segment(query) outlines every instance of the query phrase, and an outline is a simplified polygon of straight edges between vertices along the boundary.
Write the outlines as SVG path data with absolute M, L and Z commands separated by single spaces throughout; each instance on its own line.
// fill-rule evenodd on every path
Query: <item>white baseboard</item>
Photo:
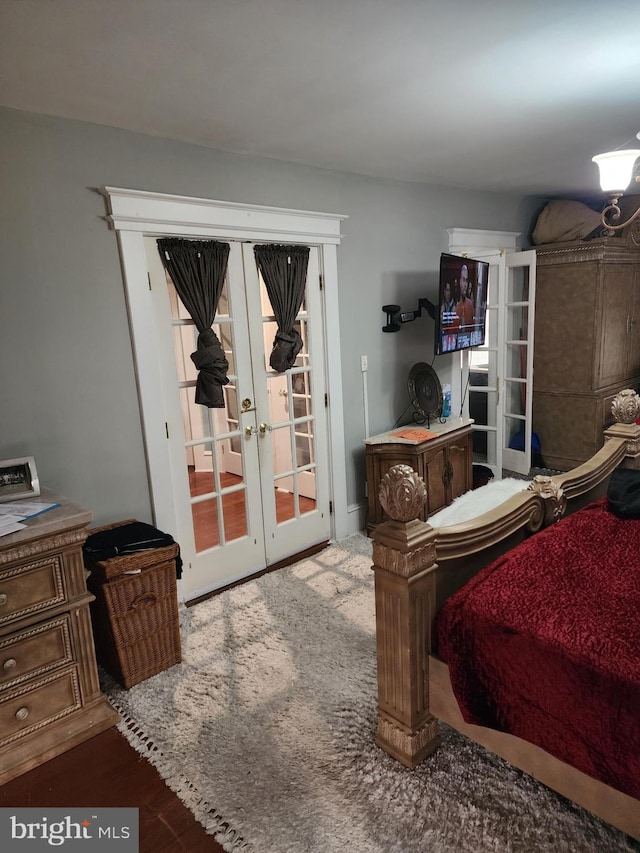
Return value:
M 360 532 L 364 532 L 366 525 L 366 517 L 367 505 L 365 501 L 361 503 L 348 505 L 347 510 L 347 523 L 348 535 Z

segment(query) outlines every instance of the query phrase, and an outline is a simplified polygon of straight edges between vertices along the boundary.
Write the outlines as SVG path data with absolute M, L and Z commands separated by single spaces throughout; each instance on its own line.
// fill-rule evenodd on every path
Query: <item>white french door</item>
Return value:
M 196 349 L 197 332 L 161 262 L 155 237 L 144 237 L 162 382 L 161 392 L 171 413 L 166 420 L 172 494 L 163 510 L 163 494 L 155 499 L 157 514 L 175 517 L 175 537 L 180 543 L 184 565 L 182 592 L 186 600 L 251 574 L 330 537 L 328 448 L 325 397 L 323 314 L 320 290 L 320 258 L 318 248 L 311 246 L 305 297 L 295 324 L 304 343 L 293 367 L 284 374 L 277 374 L 269 367 L 269 357 L 277 324 L 253 254 L 253 242 L 231 241 L 227 274 L 213 328 L 222 344 L 229 364 L 229 382 L 224 388 L 225 408 L 209 409 L 194 403 L 196 372 L 189 356 Z
M 501 323 L 500 310 L 504 252 L 491 253 L 468 253 L 472 257 L 489 263 L 488 295 L 485 318 L 486 328 L 485 345 L 471 350 L 469 356 L 469 414 L 474 420 L 473 428 L 474 462 L 482 464 L 490 468 L 495 476 L 502 478 L 502 450 L 503 442 L 501 433 L 502 415 L 500 384 L 501 341 L 500 336 Z
M 502 376 L 502 464 L 505 469 L 527 475 L 531 469 L 534 330 L 535 308 L 536 252 L 530 251 L 505 253 L 504 296 L 501 306 L 502 322 L 501 348 Z
M 329 539 L 330 530 L 328 476 L 328 448 L 325 409 L 325 384 L 319 256 L 316 246 L 310 250 L 305 297 L 295 324 L 304 344 L 294 366 L 283 374 L 276 373 L 268 364 L 277 326 L 265 286 L 256 264 L 252 244 L 245 242 L 242 246 L 247 305 L 260 308 L 248 311 L 251 360 L 256 410 L 257 430 L 250 437 L 257 442 L 261 488 L 266 560 L 268 565 L 318 542 Z
M 286 556 L 330 538 L 340 539 L 350 532 L 347 503 L 338 302 L 337 252 L 343 215 L 263 206 L 110 187 L 101 188 L 108 205 L 107 221 L 117 234 L 133 347 L 146 455 L 153 523 L 176 538 L 180 545 L 185 566 L 178 594 L 189 599 L 252 574 Z M 225 407 L 206 411 L 193 403 L 194 374 L 190 356 L 196 345 L 196 331 L 166 279 L 154 240 L 161 236 L 224 240 L 231 246 L 227 279 L 213 327 L 227 352 L 230 382 L 224 389 Z M 271 348 L 270 331 L 274 321 L 250 252 L 242 246 L 266 242 L 309 245 L 311 253 L 305 301 L 297 321 L 306 346 L 288 374 L 277 377 L 269 369 L 266 354 Z M 322 273 L 322 294 L 316 275 Z M 329 494 L 333 510 L 329 519 Z
M 474 418 L 474 461 L 488 466 L 498 478 L 505 470 L 527 475 L 531 467 L 534 317 L 535 303 L 535 251 L 515 252 L 496 251 L 488 253 L 468 252 L 474 258 L 490 263 L 487 311 L 487 328 L 486 345 L 471 351 L 469 362 L 470 415 Z

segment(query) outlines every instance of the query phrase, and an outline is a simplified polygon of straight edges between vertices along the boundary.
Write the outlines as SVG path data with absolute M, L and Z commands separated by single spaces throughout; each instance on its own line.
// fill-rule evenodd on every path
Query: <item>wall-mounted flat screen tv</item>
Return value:
M 443 253 L 440 260 L 439 296 L 435 319 L 436 328 L 435 341 L 435 355 L 484 345 L 486 333 L 486 312 L 489 271 L 489 262 Z

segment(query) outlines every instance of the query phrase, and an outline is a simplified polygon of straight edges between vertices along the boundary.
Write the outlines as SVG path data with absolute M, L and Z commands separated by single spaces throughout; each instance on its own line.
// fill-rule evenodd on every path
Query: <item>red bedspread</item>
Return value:
M 519 736 L 588 774 L 636 798 L 640 798 L 640 520 L 621 520 L 608 511 L 605 497 L 529 539 L 482 571 L 444 604 L 437 621 L 439 654 L 449 665 L 453 688 L 465 720 Z

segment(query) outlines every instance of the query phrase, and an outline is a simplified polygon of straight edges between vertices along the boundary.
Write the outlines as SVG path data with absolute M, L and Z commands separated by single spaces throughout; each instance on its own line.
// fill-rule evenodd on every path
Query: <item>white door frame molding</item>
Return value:
M 109 187 L 101 187 L 108 206 L 107 222 L 117 232 L 129 312 L 142 418 L 148 457 L 166 457 L 166 466 L 148 466 L 152 499 L 162 491 L 166 494 L 171 482 L 167 443 L 163 424 L 168 416 L 152 389 L 161 387 L 154 325 L 142 296 L 148 289 L 144 236 L 174 236 L 294 243 L 318 246 L 323 278 L 326 368 L 331 495 L 333 503 L 332 538 L 339 539 L 349 534 L 346 477 L 338 299 L 337 248 L 341 241 L 340 224 L 346 215 L 314 212 L 188 197 Z M 167 526 L 170 519 L 154 518 L 158 527 Z

